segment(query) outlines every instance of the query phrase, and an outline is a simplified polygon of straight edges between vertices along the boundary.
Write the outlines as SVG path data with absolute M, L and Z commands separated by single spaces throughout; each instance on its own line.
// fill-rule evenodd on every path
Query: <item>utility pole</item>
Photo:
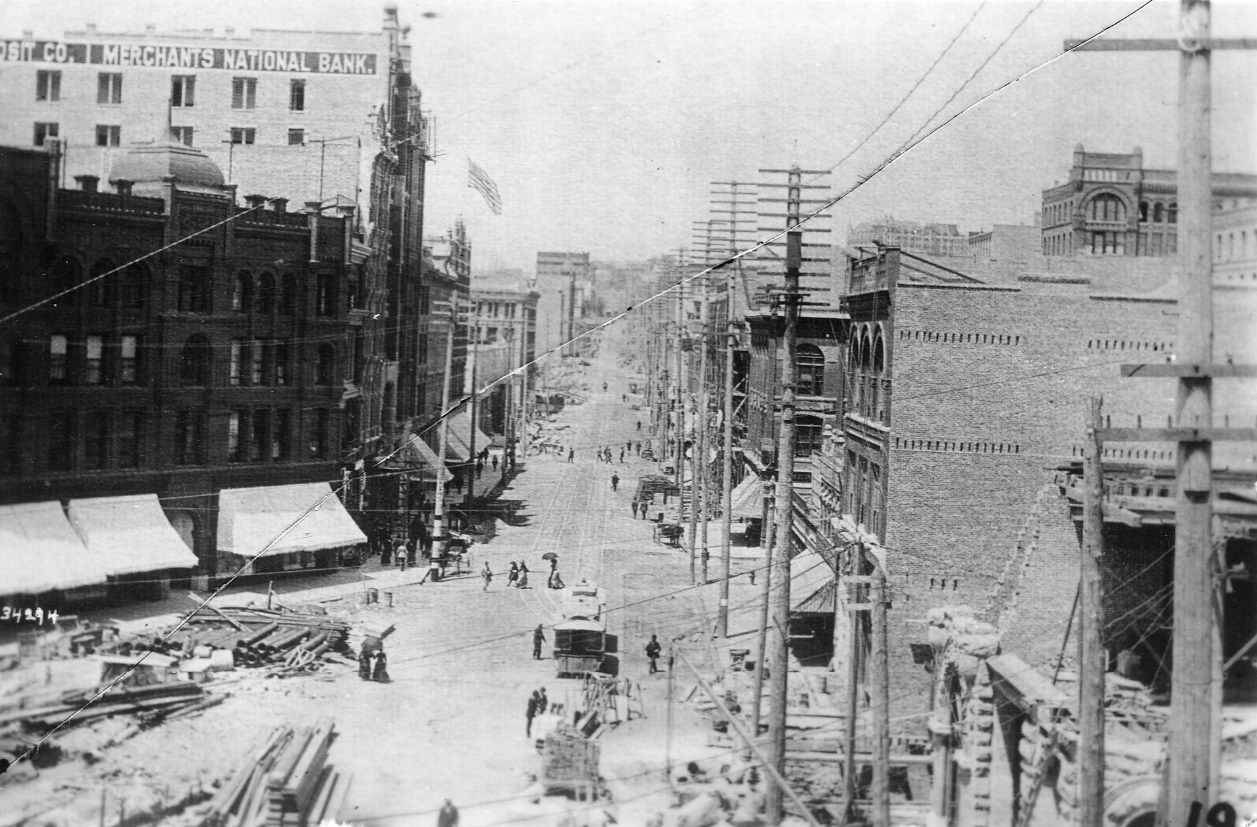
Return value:
M 1177 174 L 1179 280 L 1177 362 L 1169 364 L 1121 366 L 1122 376 L 1178 378 L 1174 422 L 1166 429 L 1104 428 L 1098 434 L 1105 441 L 1177 441 L 1172 660 L 1168 779 L 1164 811 L 1158 813 L 1157 827 L 1180 827 L 1190 822 L 1194 804 L 1208 808 L 1217 802 L 1220 758 L 1215 746 L 1219 739 L 1222 653 L 1216 625 L 1212 501 L 1212 443 L 1220 440 L 1252 441 L 1257 429 L 1215 428 L 1212 419 L 1212 378 L 1257 378 L 1257 365 L 1213 364 L 1211 82 L 1211 54 L 1214 49 L 1254 49 L 1252 39 L 1212 39 L 1210 0 L 1181 0 L 1178 37 L 1166 39 L 1066 41 L 1065 48 L 1083 51 L 1179 51 L 1178 167 Z
M 1103 595 L 1100 561 L 1104 553 L 1102 504 L 1103 493 L 1102 446 L 1098 432 L 1102 425 L 1100 399 L 1092 398 L 1089 402 L 1086 449 L 1084 456 L 1084 491 L 1079 601 L 1082 611 L 1078 638 L 1079 688 L 1079 765 L 1080 827 L 1102 827 L 1104 819 L 1104 780 L 1105 734 L 1104 701 L 1105 671 L 1103 635 L 1104 624 Z
M 847 680 L 843 809 L 839 820 L 845 823 L 853 820 L 852 809 L 855 800 L 856 752 L 856 722 L 859 702 L 858 683 L 860 672 L 859 664 L 862 654 L 860 635 L 863 625 L 859 612 L 861 607 L 866 606 L 863 591 L 867 577 L 861 576 L 864 563 L 864 546 L 861 542 L 856 544 L 854 552 L 850 557 L 849 570 L 846 580 L 849 591 L 847 605 L 850 630 L 848 639 Z M 940 789 L 941 776 L 936 776 L 934 783 L 935 789 Z
M 471 339 L 469 347 L 470 376 L 469 380 L 470 386 L 468 390 L 469 430 L 468 484 L 462 501 L 465 504 L 475 499 L 475 484 L 477 479 L 478 461 L 476 450 L 477 412 L 477 362 L 480 333 L 479 328 L 479 319 L 477 315 L 469 328 Z
M 753 698 L 752 717 L 754 736 L 757 740 L 760 736 L 763 687 L 767 654 L 767 637 L 773 568 L 774 536 L 770 531 L 765 531 L 768 541 L 765 547 L 765 564 L 762 570 L 762 592 L 757 639 L 758 651 L 754 674 L 755 693 Z M 767 480 L 762 480 L 765 500 L 775 501 L 776 484 Z M 771 505 L 768 524 L 772 523 Z
M 870 681 L 872 692 L 872 748 L 873 763 L 872 786 L 872 827 L 890 827 L 890 783 L 889 670 L 886 574 L 880 561 L 874 558 L 869 560 L 873 570 L 870 600 L 872 617 L 872 657 Z
M 733 385 L 736 332 L 734 320 L 734 303 L 736 272 L 734 265 L 727 268 L 727 312 L 724 375 L 722 465 L 722 495 L 721 502 L 722 526 L 721 545 L 722 567 L 718 619 L 718 633 L 723 639 L 728 636 L 731 565 L 731 539 L 733 419 Z
M 769 660 L 770 684 L 769 758 L 776 771 L 784 775 L 785 763 L 789 657 L 788 625 L 790 614 L 790 560 L 795 439 L 795 393 L 797 381 L 796 355 L 802 231 L 799 226 L 801 170 L 795 165 L 788 172 L 785 288 L 782 295 L 785 317 L 782 337 L 783 357 L 781 416 L 777 456 L 776 553 L 772 567 L 775 584 L 770 612 L 769 639 L 771 655 Z M 783 813 L 783 791 L 778 785 L 767 790 L 766 819 L 771 825 L 780 823 Z
M 697 467 L 694 473 L 694 484 L 698 486 L 698 508 L 702 514 L 701 533 L 701 583 L 708 583 L 709 539 L 708 533 L 710 509 L 708 487 L 708 477 L 709 463 L 707 443 L 707 436 L 709 421 L 709 401 L 707 375 L 708 357 L 708 302 L 707 275 L 700 276 L 700 324 L 701 330 L 700 343 L 699 378 L 700 382 L 697 425 L 698 437 Z
M 449 420 L 448 411 L 450 400 L 453 359 L 454 335 L 457 317 L 457 299 L 451 295 L 440 412 L 441 419 L 438 429 L 438 448 L 437 452 L 441 466 L 435 470 L 437 479 L 434 494 L 433 529 L 434 548 L 433 553 L 438 559 L 444 555 L 447 541 L 444 517 L 445 491 L 445 467 L 448 438 Z

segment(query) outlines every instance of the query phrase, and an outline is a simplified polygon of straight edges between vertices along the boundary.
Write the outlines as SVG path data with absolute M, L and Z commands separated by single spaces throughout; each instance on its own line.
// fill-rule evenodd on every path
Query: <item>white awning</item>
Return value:
M 185 569 L 197 567 L 198 559 L 173 528 L 161 507 L 156 494 L 70 500 L 69 515 L 71 523 L 92 557 L 101 562 L 109 575 L 114 576 L 169 569 Z
M 762 484 L 760 478 L 754 474 L 748 474 L 731 493 L 731 516 L 742 518 L 761 518 L 763 514 L 762 507 L 763 496 L 762 491 Z
M 819 613 L 832 614 L 835 609 L 836 588 L 834 571 L 826 559 L 818 553 L 811 551 L 805 551 L 790 559 L 791 580 L 790 587 L 791 611 L 795 613 Z
M 478 427 L 473 427 L 469 411 L 465 407 L 453 413 L 450 418 L 450 430 L 467 448 L 469 452 L 473 449 L 477 455 L 491 444 L 491 438 Z M 474 446 L 472 438 L 474 433 Z
M 391 468 L 414 469 L 417 473 L 411 476 L 424 477 L 430 480 L 435 479 L 439 469 L 442 481 L 450 481 L 454 477 L 439 459 L 433 449 L 417 434 L 408 434 L 401 438 L 400 446 L 388 459 L 384 465 Z
M 67 519 L 58 501 L 41 502 L 0 506 L 0 595 L 32 594 L 106 583 L 107 575 L 104 565 L 89 554 Z
M 219 492 L 218 550 L 248 558 L 357 545 L 368 541 L 326 482 L 266 487 L 224 489 Z

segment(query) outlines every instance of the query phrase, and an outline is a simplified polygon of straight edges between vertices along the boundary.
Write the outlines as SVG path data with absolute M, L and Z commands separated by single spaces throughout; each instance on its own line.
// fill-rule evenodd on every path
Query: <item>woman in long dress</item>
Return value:
M 519 577 L 517 585 L 518 588 L 528 588 L 528 576 L 529 570 L 525 562 L 521 561 L 519 565 Z
M 517 564 L 512 561 L 508 574 L 507 586 L 516 585 L 520 574 Z

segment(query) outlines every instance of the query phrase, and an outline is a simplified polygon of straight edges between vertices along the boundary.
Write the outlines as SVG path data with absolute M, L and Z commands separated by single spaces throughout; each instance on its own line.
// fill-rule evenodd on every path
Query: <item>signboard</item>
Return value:
M 151 44 L 71 43 L 52 41 L 8 40 L 0 42 L 0 62 L 33 62 L 63 64 L 84 64 L 104 66 L 137 66 L 173 69 L 218 69 L 255 72 L 261 71 L 359 75 L 376 75 L 377 56 L 373 53 L 300 51 L 264 49 L 239 49 Z

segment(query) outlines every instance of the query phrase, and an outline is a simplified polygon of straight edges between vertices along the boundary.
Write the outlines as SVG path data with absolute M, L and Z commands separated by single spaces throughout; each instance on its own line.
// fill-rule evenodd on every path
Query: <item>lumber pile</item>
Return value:
M 312 726 L 299 728 L 277 727 L 241 762 L 239 770 L 219 790 L 209 804 L 205 824 L 214 827 L 312 827 L 335 819 L 346 794 L 352 776 L 338 771 L 327 762 L 327 753 L 334 735 L 334 724 L 329 718 Z
M 546 734 L 543 748 L 541 781 L 547 793 L 563 791 L 575 794 L 578 799 L 595 799 L 602 785 L 599 770 L 600 746 L 598 742 L 581 737 L 579 733 L 570 731 L 565 728 L 559 728 Z
M 189 683 L 171 683 L 140 686 L 115 685 L 97 700 L 91 701 L 105 686 L 84 690 L 65 692 L 57 702 L 30 708 L 15 709 L 0 715 L 0 729 L 10 725 L 19 725 L 29 730 L 48 730 L 61 724 L 74 725 L 120 714 L 137 714 L 144 725 L 150 725 L 177 715 L 183 717 L 222 702 L 222 695 L 207 700 L 200 685 Z
M 220 608 L 205 604 L 189 615 L 187 625 L 165 641 L 165 648 L 194 655 L 203 646 L 213 650 L 230 650 L 233 654 L 235 665 L 247 667 L 270 667 L 276 672 L 290 674 L 317 669 L 327 652 L 344 653 L 348 648 L 349 624 L 316 613 L 290 610 L 278 611 L 256 608 Z

